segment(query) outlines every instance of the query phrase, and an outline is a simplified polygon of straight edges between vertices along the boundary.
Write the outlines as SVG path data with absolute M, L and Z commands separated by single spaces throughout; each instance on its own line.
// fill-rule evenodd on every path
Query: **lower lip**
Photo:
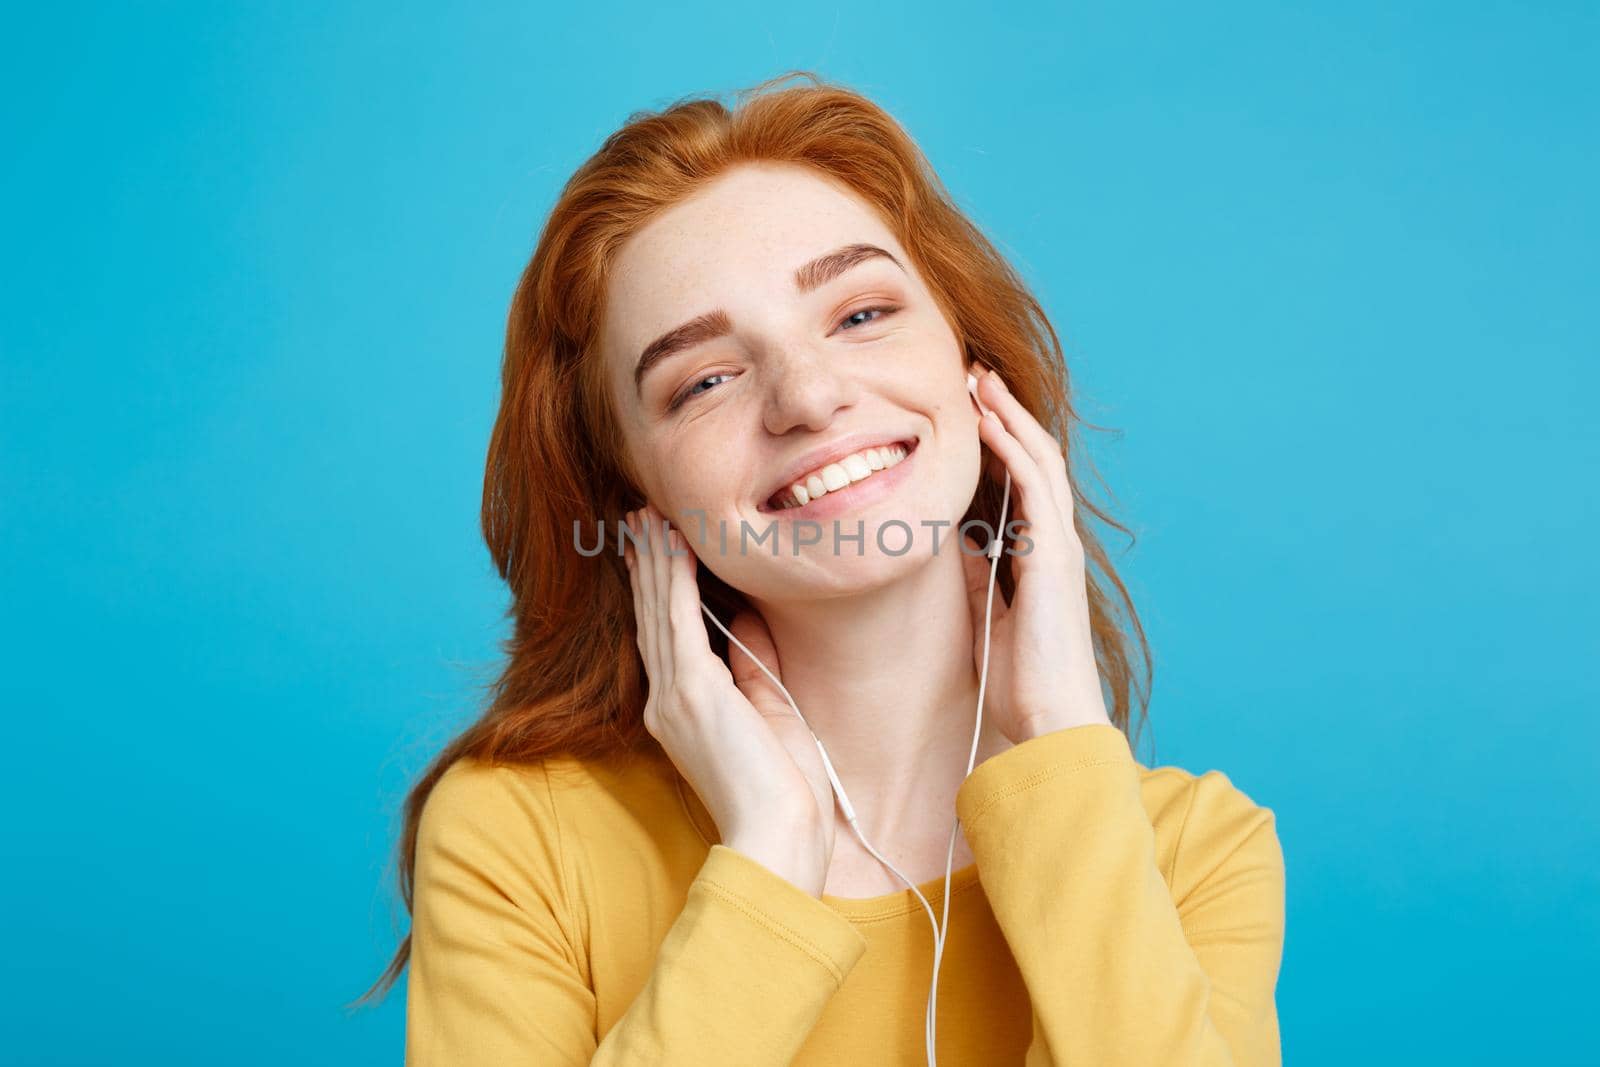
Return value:
M 894 467 L 875 472 L 871 477 L 826 494 L 799 507 L 783 508 L 763 513 L 776 518 L 790 520 L 794 519 L 821 520 L 864 509 L 893 493 L 909 475 L 909 469 L 920 449 L 920 441 L 918 447 L 913 449 Z

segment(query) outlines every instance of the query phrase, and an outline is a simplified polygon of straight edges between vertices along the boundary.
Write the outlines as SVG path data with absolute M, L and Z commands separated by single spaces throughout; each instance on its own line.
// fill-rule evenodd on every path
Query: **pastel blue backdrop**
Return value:
M 1597 572 L 1597 13 L 1593 4 L 1080 4 L 987 10 L 966 5 L 455 5 L 13 6 L 0 85 L 3 110 L 0 473 L 5 731 L 5 1061 L 18 1064 L 397 1063 L 403 1050 L 404 990 L 354 1016 L 341 1009 L 377 976 L 405 925 L 392 886 L 397 807 L 413 774 L 475 712 L 476 686 L 492 678 L 505 603 L 476 526 L 508 296 L 559 184 L 629 112 L 806 67 L 870 93 L 909 127 L 962 203 L 1034 284 L 1062 333 L 1088 418 L 1117 429 L 1090 442 L 1138 544 L 1120 558 L 1157 651 L 1153 728 L 1137 754 L 1197 771 L 1217 767 L 1276 816 L 1288 863 L 1288 930 L 1277 1004 L 1289 1064 L 1589 1063 L 1600 888 Z

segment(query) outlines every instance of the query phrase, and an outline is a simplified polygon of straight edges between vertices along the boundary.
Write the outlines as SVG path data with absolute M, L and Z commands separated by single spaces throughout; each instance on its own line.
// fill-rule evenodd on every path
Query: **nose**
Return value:
M 852 374 L 829 360 L 829 354 L 807 346 L 795 346 L 773 354 L 769 361 L 766 376 L 768 380 L 763 415 L 765 428 L 774 435 L 783 435 L 798 426 L 813 430 L 826 429 L 839 411 L 856 403 L 860 388 Z

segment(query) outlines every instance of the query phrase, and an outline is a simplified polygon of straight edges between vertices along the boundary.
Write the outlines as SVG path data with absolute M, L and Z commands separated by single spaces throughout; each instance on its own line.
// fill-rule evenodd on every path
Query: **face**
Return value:
M 724 581 L 760 601 L 837 595 L 893 580 L 930 560 L 938 520 L 938 554 L 956 554 L 956 529 L 978 486 L 980 454 L 976 411 L 967 396 L 962 346 L 903 248 L 866 202 L 835 181 L 800 166 L 742 165 L 657 217 L 623 244 L 609 277 L 600 348 L 631 461 L 649 501 L 684 532 L 695 554 Z

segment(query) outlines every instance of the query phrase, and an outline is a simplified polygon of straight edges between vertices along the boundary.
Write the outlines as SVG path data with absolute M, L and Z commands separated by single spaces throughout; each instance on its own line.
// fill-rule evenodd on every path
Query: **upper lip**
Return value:
M 896 435 L 879 432 L 860 432 L 840 437 L 798 456 L 787 468 L 783 477 L 769 488 L 760 498 L 759 506 L 765 510 L 773 497 L 786 490 L 803 476 L 821 467 L 867 448 L 903 443 L 909 448 L 915 445 L 917 438 L 911 434 Z

